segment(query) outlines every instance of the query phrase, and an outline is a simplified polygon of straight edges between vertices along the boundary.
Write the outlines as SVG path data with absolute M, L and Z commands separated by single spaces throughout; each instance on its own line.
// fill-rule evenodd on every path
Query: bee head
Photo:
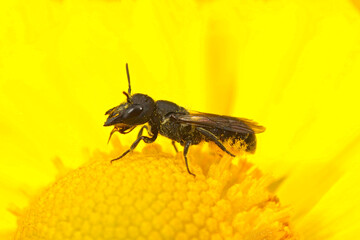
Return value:
M 127 72 L 129 88 L 127 93 L 123 92 L 127 97 L 127 101 L 115 107 L 108 110 L 104 115 L 109 115 L 103 126 L 108 126 L 115 125 L 119 132 L 126 133 L 125 131 L 133 128 L 138 125 L 144 124 L 149 121 L 155 109 L 155 104 L 154 100 L 150 97 L 144 94 L 137 94 L 131 95 L 131 89 L 129 73 L 128 69 L 128 65 L 126 63 L 126 68 Z
M 144 124 L 149 121 L 155 109 L 155 104 L 154 100 L 150 97 L 146 95 L 142 94 L 134 94 L 133 96 L 129 96 L 127 101 L 109 110 L 104 114 L 109 115 L 108 118 L 104 124 L 104 126 L 108 126 L 115 125 L 120 126 L 127 129 L 131 128 L 133 126 Z

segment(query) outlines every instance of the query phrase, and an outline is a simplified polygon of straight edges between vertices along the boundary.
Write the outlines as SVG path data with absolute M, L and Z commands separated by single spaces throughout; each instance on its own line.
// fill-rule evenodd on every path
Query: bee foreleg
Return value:
M 196 176 L 196 175 L 190 172 L 190 170 L 188 164 L 187 155 L 189 148 L 192 143 L 190 140 L 186 142 L 184 148 L 183 154 L 185 159 L 185 163 L 187 168 L 188 173 L 194 176 L 195 178 Z
M 123 157 L 131 151 L 133 151 L 137 146 L 142 139 L 145 143 L 151 143 L 155 141 L 157 137 L 157 132 L 155 132 L 153 136 L 151 138 L 146 136 L 142 136 L 144 128 L 148 130 L 148 128 L 145 124 L 140 130 L 137 138 L 128 150 L 123 153 L 122 155 L 117 158 L 111 160 L 111 164 L 114 161 L 121 159 Z
M 110 163 L 112 163 L 112 162 L 120 159 L 126 155 L 126 154 L 130 152 L 130 149 L 129 149 L 126 151 L 120 156 L 116 158 L 111 160 Z
M 203 128 L 199 127 L 195 128 L 202 134 L 206 137 L 210 139 L 212 141 L 222 150 L 228 154 L 233 157 L 235 157 L 235 155 L 228 151 L 224 145 L 220 142 L 214 134 L 207 130 Z
M 112 130 L 108 139 L 108 142 L 106 143 L 109 143 L 112 136 L 115 132 L 119 131 L 118 128 L 114 127 L 114 129 Z
M 145 124 L 144 126 L 142 126 L 138 134 L 137 138 L 140 138 L 142 136 L 143 132 L 144 128 L 145 129 L 149 132 L 148 128 Z

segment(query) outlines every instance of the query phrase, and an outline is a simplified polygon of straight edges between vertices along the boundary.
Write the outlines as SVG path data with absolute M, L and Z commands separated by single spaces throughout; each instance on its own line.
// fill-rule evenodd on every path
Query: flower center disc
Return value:
M 18 227 L 15 239 L 97 239 L 227 239 L 296 239 L 289 224 L 289 211 L 281 206 L 276 196 L 268 191 L 267 187 L 271 182 L 270 178 L 262 175 L 260 171 L 241 158 L 236 166 L 230 162 L 234 159 L 227 156 L 221 158 L 208 154 L 194 152 L 189 155 L 190 168 L 196 174 L 195 178 L 187 173 L 181 153 L 176 156 L 160 152 L 144 151 L 140 154 L 136 152 L 110 164 L 110 157 L 105 154 L 99 154 L 88 164 L 78 169 L 69 172 L 32 200 L 29 207 L 18 220 Z

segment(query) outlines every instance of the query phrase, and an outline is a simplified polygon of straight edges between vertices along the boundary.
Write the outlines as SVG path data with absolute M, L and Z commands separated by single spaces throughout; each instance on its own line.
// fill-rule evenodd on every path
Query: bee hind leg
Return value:
M 112 163 L 112 162 L 120 159 L 130 152 L 134 150 L 137 146 L 142 139 L 145 143 L 151 143 L 155 141 L 157 137 L 157 132 L 154 134 L 153 135 L 151 138 L 146 136 L 142 136 L 144 128 L 148 130 L 148 127 L 146 125 L 142 127 L 139 132 L 137 138 L 128 150 L 126 151 L 120 156 L 116 158 L 111 160 L 110 162 Z
M 199 127 L 197 127 L 196 130 L 197 130 L 206 137 L 208 138 L 212 141 L 222 150 L 228 154 L 233 157 L 235 157 L 235 155 L 228 151 L 225 146 L 221 143 L 215 135 L 209 131 L 203 128 Z

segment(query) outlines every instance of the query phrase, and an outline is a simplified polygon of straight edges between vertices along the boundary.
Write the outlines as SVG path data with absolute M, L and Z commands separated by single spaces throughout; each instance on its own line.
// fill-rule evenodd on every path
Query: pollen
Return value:
M 190 166 L 196 177 L 188 174 L 181 153 L 175 155 L 164 153 L 152 144 L 140 153 L 134 152 L 121 159 L 110 164 L 111 157 L 103 153 L 96 153 L 87 164 L 77 169 L 68 171 L 61 176 L 50 186 L 32 199 L 28 207 L 18 217 L 18 227 L 15 238 L 24 240 L 29 239 L 83 239 L 92 240 L 110 239 L 114 240 L 121 239 L 255 239 L 297 239 L 296 234 L 292 231 L 289 209 L 281 206 L 279 199 L 272 193 L 267 190 L 272 180 L 244 159 L 239 159 L 235 165 L 231 157 L 205 153 L 195 150 L 189 154 Z

